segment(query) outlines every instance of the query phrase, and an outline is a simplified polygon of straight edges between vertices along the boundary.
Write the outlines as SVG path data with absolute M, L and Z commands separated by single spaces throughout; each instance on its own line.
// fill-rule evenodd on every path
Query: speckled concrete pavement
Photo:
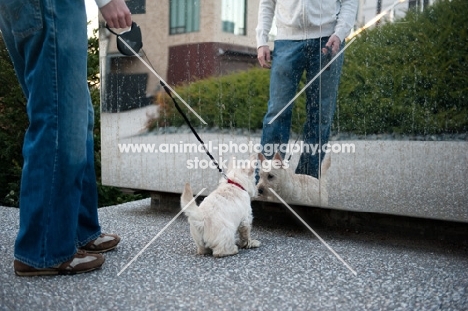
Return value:
M 106 262 L 101 270 L 76 276 L 32 277 L 16 277 L 13 271 L 13 245 L 18 226 L 18 209 L 0 207 L 0 310 L 468 310 L 468 245 L 459 241 L 441 241 L 399 234 L 357 233 L 323 227 L 314 230 L 358 273 L 356 277 L 324 247 L 309 231 L 288 226 L 278 226 L 263 219 L 255 222 L 252 235 L 263 243 L 259 249 L 242 251 L 236 256 L 218 259 L 196 255 L 186 219 L 182 215 L 157 239 L 118 277 L 119 271 L 136 256 L 177 213 L 178 209 L 160 210 L 150 206 L 150 199 L 99 209 L 103 231 L 120 233 L 122 241 L 117 249 L 106 254 Z

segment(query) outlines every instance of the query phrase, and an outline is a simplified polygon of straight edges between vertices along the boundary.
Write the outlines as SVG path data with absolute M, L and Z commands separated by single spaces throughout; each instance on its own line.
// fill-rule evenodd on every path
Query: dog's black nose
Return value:
M 261 195 L 263 194 L 263 188 L 258 188 L 258 194 Z

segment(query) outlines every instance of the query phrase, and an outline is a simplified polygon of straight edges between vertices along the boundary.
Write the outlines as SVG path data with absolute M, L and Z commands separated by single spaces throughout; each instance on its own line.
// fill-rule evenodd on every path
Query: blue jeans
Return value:
M 263 121 L 263 129 L 261 141 L 262 146 L 269 144 L 285 144 L 289 143 L 293 103 L 274 120 L 272 124 L 268 124 L 289 102 L 298 92 L 298 85 L 305 70 L 307 82 L 311 80 L 321 69 L 321 64 L 325 65 L 326 57 L 320 52 L 328 41 L 327 37 L 322 39 L 294 40 L 277 40 L 274 45 L 272 66 L 270 76 L 270 98 L 268 104 L 268 109 Z M 311 144 L 318 145 L 320 150 L 328 141 L 336 105 L 336 98 L 343 60 L 343 53 L 330 65 L 329 70 L 324 71 L 306 90 L 306 119 L 303 130 L 303 138 L 304 144 Z M 296 169 L 296 174 L 305 174 L 318 177 L 319 168 L 325 154 L 319 152 L 314 153 L 310 147 L 308 152 L 303 152 L 300 157 L 299 163 Z
M 97 192 L 94 165 L 93 130 L 93 109 L 87 83 L 87 21 L 84 0 L 3 0 L 0 4 L 0 26 L 4 40 L 14 65 L 17 76 L 27 100 L 26 109 L 30 124 L 25 134 L 23 149 L 24 163 L 22 173 L 20 197 L 20 224 L 15 246 L 15 259 L 37 268 L 49 267 L 71 259 L 79 247 L 98 237 L 101 231 L 98 220 L 97 209 Z

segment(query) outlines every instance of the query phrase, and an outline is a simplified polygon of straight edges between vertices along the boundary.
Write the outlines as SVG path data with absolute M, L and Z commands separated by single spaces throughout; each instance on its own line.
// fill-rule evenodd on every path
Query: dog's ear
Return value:
M 229 172 L 230 171 L 233 169 L 235 160 L 236 160 L 236 157 L 232 156 L 234 157 L 231 157 L 228 163 L 227 171 Z
M 274 160 L 278 160 L 281 161 L 282 164 L 283 161 L 282 157 L 279 151 L 277 151 L 274 156 Z
M 266 160 L 265 156 L 261 153 L 258 153 L 258 158 L 260 161 L 261 162 L 265 161 Z
M 252 175 L 257 167 L 259 166 L 258 160 L 258 156 L 256 154 L 252 154 L 249 158 L 249 164 L 248 171 L 248 175 Z

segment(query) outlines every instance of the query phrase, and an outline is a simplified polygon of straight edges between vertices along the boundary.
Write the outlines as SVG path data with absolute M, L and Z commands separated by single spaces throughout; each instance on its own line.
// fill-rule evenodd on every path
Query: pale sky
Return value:
M 85 0 L 87 15 L 87 20 L 92 22 L 91 23 L 88 27 L 88 36 L 92 35 L 92 31 L 98 27 L 98 8 L 95 2 L 95 0 Z

